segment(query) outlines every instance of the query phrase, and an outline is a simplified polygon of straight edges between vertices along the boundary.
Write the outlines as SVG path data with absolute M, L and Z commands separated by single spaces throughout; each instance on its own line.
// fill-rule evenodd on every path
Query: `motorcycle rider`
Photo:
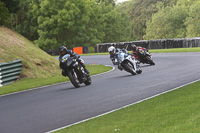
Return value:
M 120 51 L 121 51 L 129 55 L 128 51 L 127 50 L 123 48 L 124 49 L 115 48 L 114 46 L 110 46 L 108 49 L 109 55 L 110 53 L 110 58 L 112 62 L 114 65 L 118 65 L 118 70 L 119 68 L 122 72 L 123 68 L 122 67 L 118 62 L 117 59 L 118 57 L 117 56 Z
M 139 51 L 142 50 L 144 50 L 148 52 L 148 49 L 138 46 L 138 47 L 134 44 L 132 44 L 131 47 L 132 53 L 136 60 L 137 58 L 138 60 L 139 55 Z
M 89 71 L 87 70 L 85 65 L 83 59 L 80 58 L 80 55 L 76 54 L 75 52 L 71 50 L 66 50 L 68 49 L 64 46 L 61 46 L 59 49 L 60 56 L 59 57 L 59 61 L 61 62 L 63 56 L 67 54 L 71 55 L 69 56 L 72 57 L 77 60 L 78 63 L 83 67 L 85 72 L 88 74 L 89 74 Z M 61 63 L 60 62 L 60 67 L 62 70 L 62 74 L 63 76 L 67 76 L 67 72 L 64 72 L 66 71 L 61 68 L 63 68 Z

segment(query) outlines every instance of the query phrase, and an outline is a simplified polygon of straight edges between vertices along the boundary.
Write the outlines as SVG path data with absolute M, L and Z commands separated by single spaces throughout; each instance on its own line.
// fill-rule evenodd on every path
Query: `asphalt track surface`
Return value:
M 121 71 L 116 68 L 114 71 L 101 75 L 92 77 L 92 84 L 88 86 L 83 85 L 77 89 L 69 82 L 59 84 L 45 87 L 25 92 L 4 96 L 0 97 L 0 133 L 43 133 L 49 131 L 86 119 L 96 116 L 121 107 L 144 99 L 169 90 L 190 82 L 200 79 L 200 52 L 194 53 L 166 53 L 152 54 L 156 65 L 152 66 L 144 64 L 141 64 L 143 72 L 140 74 L 133 76 L 125 71 Z M 101 64 L 112 65 L 108 55 L 104 55 L 100 56 L 82 56 L 86 64 L 95 64 L 93 63 Z

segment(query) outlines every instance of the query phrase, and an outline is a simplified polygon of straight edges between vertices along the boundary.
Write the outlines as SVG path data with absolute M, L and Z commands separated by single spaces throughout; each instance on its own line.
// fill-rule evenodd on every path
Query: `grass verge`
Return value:
M 185 52 L 200 52 L 200 47 L 194 47 L 190 48 L 179 48 L 165 49 L 154 49 L 148 51 L 151 53 L 170 53 Z
M 7 85 L 2 87 L 0 87 L 0 95 L 3 95 L 15 92 L 26 90 L 30 89 L 47 85 L 50 85 L 58 83 L 63 82 L 69 81 L 68 77 L 63 77 L 60 73 L 60 76 L 57 76 L 49 78 L 39 78 L 23 79 L 18 81 L 12 84 Z M 90 71 L 90 75 L 93 75 L 101 73 L 108 71 L 112 69 L 113 68 L 109 66 L 99 65 L 86 65 L 87 69 Z
M 199 102 L 200 96 L 200 81 L 189 85 L 159 96 L 128 107 L 98 118 L 93 119 L 58 131 L 55 133 L 103 133 L 101 132 L 108 133 L 116 132 L 121 133 L 190 133 L 198 133 L 200 130 L 200 110 L 199 112 L 200 106 Z

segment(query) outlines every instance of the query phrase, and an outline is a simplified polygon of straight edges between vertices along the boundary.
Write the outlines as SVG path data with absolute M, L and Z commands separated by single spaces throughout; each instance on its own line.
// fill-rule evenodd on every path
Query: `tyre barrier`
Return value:
M 138 41 L 123 42 L 113 43 L 109 43 L 97 44 L 95 48 L 96 53 L 107 52 L 109 46 L 114 46 L 121 49 L 124 48 L 128 50 L 129 51 L 131 51 L 131 44 L 135 44 L 137 46 L 146 47 L 144 48 L 151 49 L 161 49 L 178 48 L 185 48 L 196 47 L 200 47 L 200 37 L 194 37 L 196 38 L 191 38 L 173 39 L 164 39 L 150 40 L 144 41 L 146 40 Z
M 22 69 L 22 60 L 16 60 L 14 61 L 10 62 L 12 63 L 1 63 L 0 66 L 0 87 L 2 87 L 3 86 L 14 82 L 18 79 Z

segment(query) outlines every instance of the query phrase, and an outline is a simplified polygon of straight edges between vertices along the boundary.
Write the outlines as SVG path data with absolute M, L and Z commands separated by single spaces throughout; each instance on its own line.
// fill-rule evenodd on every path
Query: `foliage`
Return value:
M 5 25 L 8 27 L 16 31 L 27 38 L 32 41 L 38 39 L 38 32 L 37 34 L 38 25 L 37 21 L 38 13 L 39 13 L 36 7 L 40 6 L 39 5 L 39 1 L 37 0 L 21 0 L 18 5 L 20 8 L 14 13 L 12 15 L 8 21 L 9 22 Z
M 62 45 L 66 45 L 70 46 L 70 44 L 76 44 L 85 41 L 85 37 L 83 33 L 85 29 L 85 25 L 88 23 L 90 7 L 88 7 L 90 1 L 86 0 L 87 1 L 75 0 L 77 1 L 71 0 L 66 1 L 64 0 L 60 1 L 52 0 L 45 0 L 40 2 L 42 3 L 39 5 L 42 7 L 38 10 L 42 13 L 38 16 L 38 22 L 39 28 L 38 32 L 40 36 L 37 42 L 36 40 L 36 43 L 42 48 L 54 48 L 58 47 Z
M 146 34 L 144 37 L 146 39 L 155 39 L 174 38 L 184 38 L 186 35 L 186 27 L 184 23 L 186 18 L 188 17 L 188 9 L 183 6 L 175 6 L 173 7 L 168 7 L 160 9 L 159 11 L 152 16 L 152 21 L 148 21 L 147 25 Z
M 99 43 L 105 43 L 129 41 L 148 39 L 177 38 L 194 37 L 200 34 L 199 4 L 200 0 L 131 0 L 116 5 L 116 0 L 58 0 L 60 1 L 52 0 L 1 0 L 5 4 L 0 4 L 2 10 L 1 15 L 1 24 L 10 28 L 16 31 L 32 41 L 42 49 L 55 49 L 62 45 L 66 45 L 68 47 L 85 46 L 92 47 Z
M 97 3 L 99 3 L 103 2 L 107 5 L 112 4 L 113 6 L 117 5 L 115 4 L 117 0 L 96 0 Z
M 189 16 L 186 21 L 187 27 L 187 37 L 200 37 L 200 8 L 199 4 L 200 6 L 200 1 L 196 2 L 190 7 Z
M 58 1 L 54 0 L 20 0 L 19 5 L 20 9 L 13 14 L 6 26 L 13 29 L 27 38 L 32 41 L 42 49 L 52 49 L 57 48 L 62 45 L 66 45 L 68 47 L 83 46 L 93 46 L 98 43 L 105 42 L 111 42 L 122 41 L 127 39 L 128 32 L 126 31 L 129 26 L 128 21 L 127 15 L 123 14 L 123 15 L 115 10 L 114 11 L 115 4 L 115 0 L 62 0 Z M 113 36 L 113 32 L 117 34 L 117 36 Z
M 159 6 L 159 11 L 155 13 L 152 17 L 152 19 L 147 22 L 146 35 L 144 35 L 145 40 L 146 39 L 154 39 L 173 38 L 180 38 L 193 37 L 200 36 L 200 25 L 199 27 L 200 22 L 199 17 L 200 19 L 200 7 L 199 9 L 200 0 L 193 0 L 195 1 L 187 0 L 178 0 L 175 6 L 166 6 L 168 7 L 163 6 Z
M 0 26 L 4 25 L 6 22 L 9 16 L 9 12 L 4 3 L 0 1 Z
M 132 19 L 132 33 L 133 35 L 131 36 L 135 36 L 136 40 L 140 40 L 143 39 L 143 35 L 145 34 L 146 24 L 146 22 L 150 19 L 152 14 L 158 11 L 157 10 L 157 9 L 155 5 L 158 0 L 154 1 L 156 0 L 144 0 L 142 1 L 138 0 L 134 0 L 133 3 L 134 8 L 132 8 L 129 12 Z
M 19 10 L 19 1 L 21 0 L 1 0 L 1 2 L 3 2 L 6 6 L 10 13 L 14 13 L 18 11 L 16 10 Z
M 129 40 L 130 36 L 130 20 L 125 14 L 119 13 L 115 10 L 112 10 L 112 11 L 106 14 L 107 15 L 105 20 L 106 24 L 105 32 L 106 36 L 105 36 L 104 40 L 105 44 L 107 42 L 116 42 L 125 41 Z

